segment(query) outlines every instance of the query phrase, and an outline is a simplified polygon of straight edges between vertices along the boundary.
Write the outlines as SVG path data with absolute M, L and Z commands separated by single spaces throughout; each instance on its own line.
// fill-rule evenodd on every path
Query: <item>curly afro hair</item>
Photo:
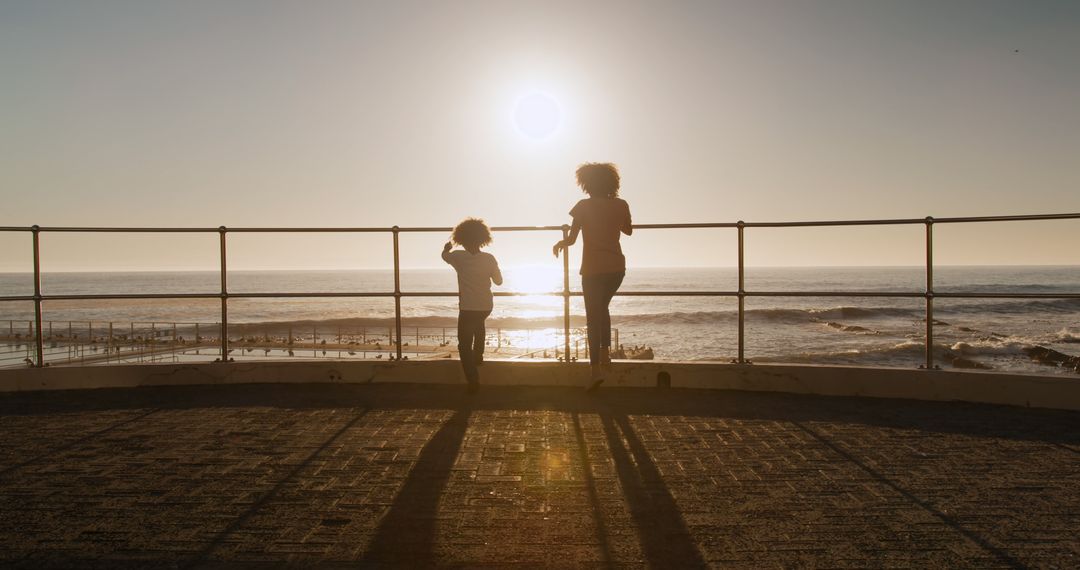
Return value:
M 483 247 L 492 243 L 492 237 L 490 229 L 482 219 L 474 218 L 468 218 L 461 222 L 454 228 L 451 239 L 455 243 L 464 247 Z
M 577 184 L 592 197 L 617 197 L 620 184 L 620 177 L 616 166 L 611 163 L 584 163 L 576 171 Z

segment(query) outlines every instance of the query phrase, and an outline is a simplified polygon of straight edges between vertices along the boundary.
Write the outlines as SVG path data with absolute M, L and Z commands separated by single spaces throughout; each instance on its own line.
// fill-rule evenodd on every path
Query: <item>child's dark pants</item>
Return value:
M 492 311 L 480 311 L 460 310 L 459 314 L 458 327 L 458 346 L 460 360 L 468 383 L 477 383 L 479 379 L 477 363 L 483 354 L 486 334 L 485 321 Z

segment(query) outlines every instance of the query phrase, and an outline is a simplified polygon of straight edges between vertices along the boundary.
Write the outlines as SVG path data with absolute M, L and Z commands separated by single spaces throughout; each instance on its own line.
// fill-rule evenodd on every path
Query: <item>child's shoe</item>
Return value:
M 587 393 L 594 393 L 605 380 L 605 373 L 601 367 L 591 367 L 591 382 L 589 386 L 586 390 Z

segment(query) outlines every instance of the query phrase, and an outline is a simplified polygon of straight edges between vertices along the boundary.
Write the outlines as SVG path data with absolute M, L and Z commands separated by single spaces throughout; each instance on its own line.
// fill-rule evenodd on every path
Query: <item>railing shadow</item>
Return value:
M 74 448 L 84 443 L 107 434 L 127 425 L 134 423 L 147 417 L 159 411 L 159 409 L 153 409 L 146 412 L 116 423 L 108 427 L 101 429 L 49 450 L 31 458 L 15 464 L 7 466 L 0 470 L 0 480 L 12 473 L 22 468 L 33 464 L 55 455 Z
M 686 526 L 679 508 L 666 485 L 660 472 L 641 440 L 625 415 L 601 411 L 600 417 L 619 479 L 639 536 L 639 541 L 650 566 L 654 568 L 689 568 L 704 567 L 705 563 Z
M 239 529 L 283 490 L 286 485 L 311 465 L 312 461 L 357 423 L 367 414 L 368 410 L 364 409 L 333 434 L 316 449 L 278 481 L 273 488 L 261 495 L 247 510 L 214 536 L 197 554 L 184 565 L 186 569 L 200 566 L 206 563 L 210 555 L 232 534 Z
M 811 428 L 799 422 L 791 422 L 797 427 L 847 461 L 855 465 L 877 481 L 885 485 L 962 535 L 989 554 L 995 557 L 1003 564 L 1013 568 L 1021 568 L 1025 565 L 1005 551 L 993 545 L 984 537 L 978 533 L 964 526 L 954 518 L 942 512 L 927 502 L 921 499 L 854 456 L 838 444 Z

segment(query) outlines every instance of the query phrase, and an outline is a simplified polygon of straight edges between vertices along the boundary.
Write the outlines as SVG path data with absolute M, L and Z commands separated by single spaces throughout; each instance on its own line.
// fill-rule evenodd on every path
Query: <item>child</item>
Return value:
M 480 252 L 480 248 L 490 244 L 492 239 L 490 230 L 482 219 L 468 218 L 454 228 L 450 241 L 445 244 L 441 258 L 456 269 L 459 291 L 458 346 L 460 359 L 471 393 L 477 392 L 479 384 L 478 365 L 482 364 L 485 339 L 485 321 L 493 309 L 493 297 L 490 284 L 501 285 L 503 281 L 497 261 L 490 253 Z M 464 250 L 451 251 L 454 243 L 462 246 Z
M 610 369 L 611 326 L 609 304 L 625 277 L 626 263 L 620 244 L 620 234 L 632 235 L 633 227 L 628 203 L 619 198 L 620 177 L 616 165 L 608 163 L 585 163 L 576 170 L 577 183 L 589 197 L 578 202 L 570 212 L 573 222 L 568 238 L 555 244 L 552 251 L 555 255 L 575 244 L 579 233 L 585 237 L 580 272 L 585 306 L 592 381 L 588 391 L 594 391 L 604 380 L 604 376 Z

